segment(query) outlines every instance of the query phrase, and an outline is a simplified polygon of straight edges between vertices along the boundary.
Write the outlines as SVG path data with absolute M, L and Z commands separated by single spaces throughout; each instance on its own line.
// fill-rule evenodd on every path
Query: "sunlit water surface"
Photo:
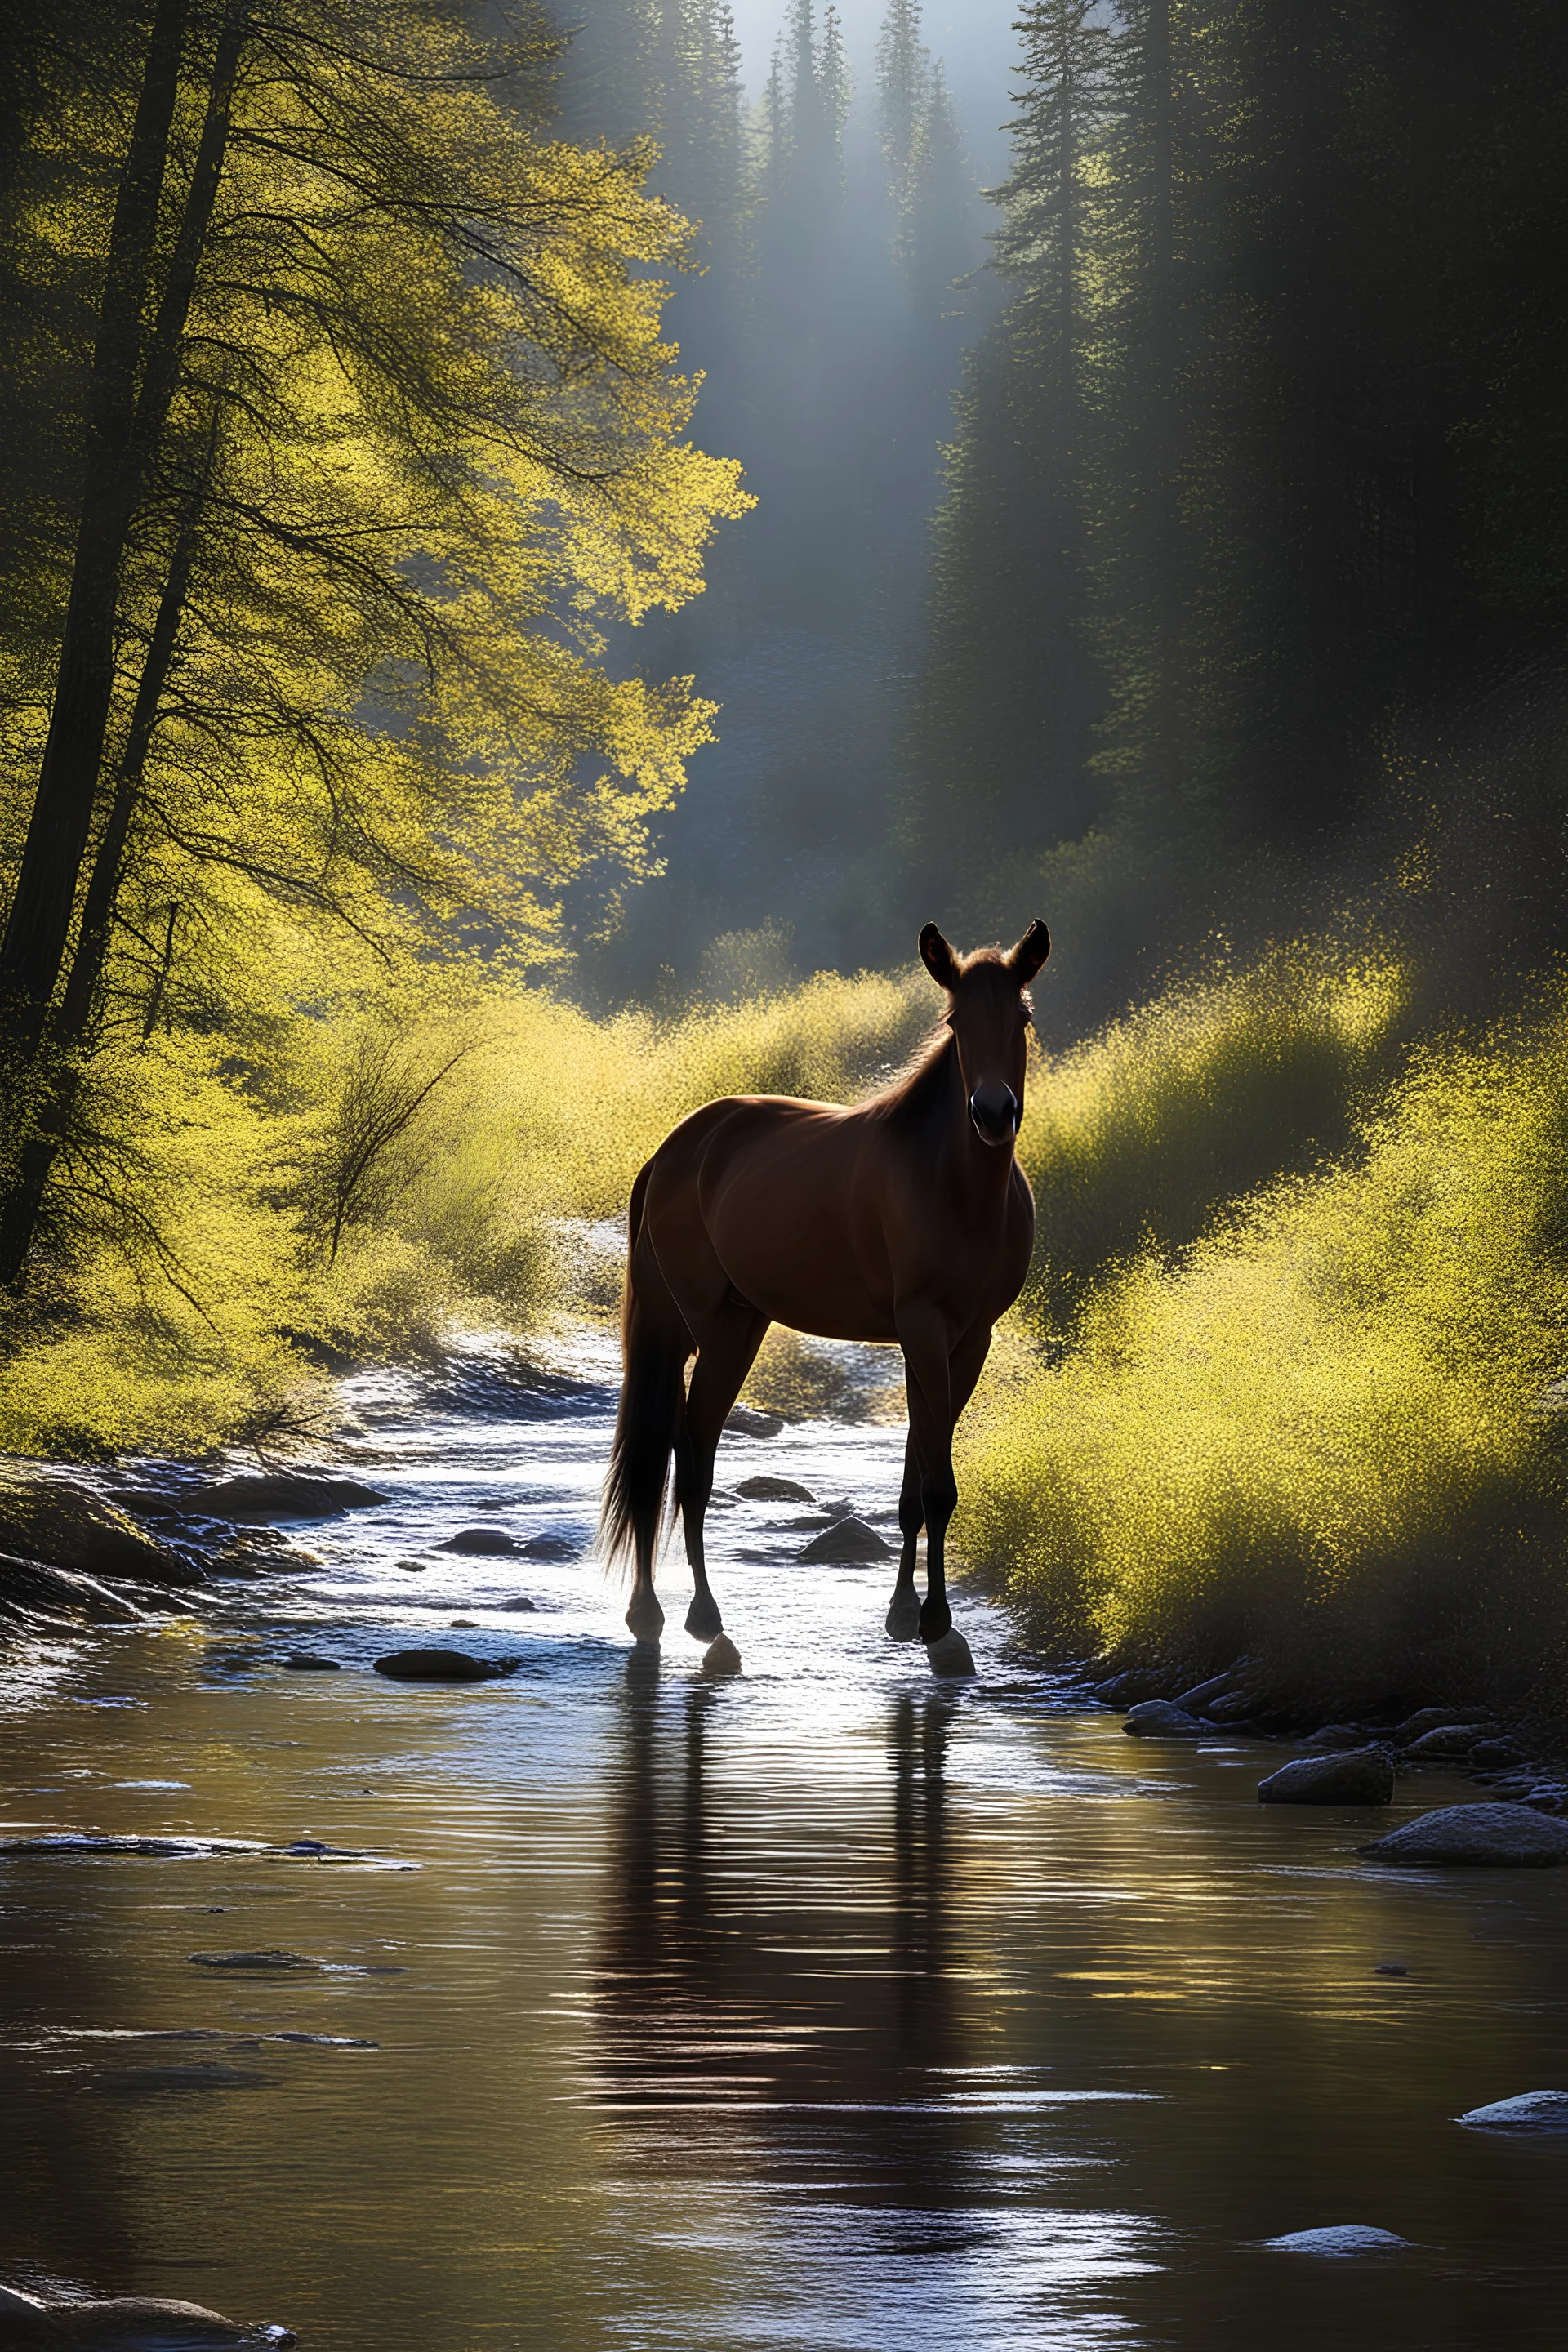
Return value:
M 13 1685 L 0 1749 L 6 1837 L 81 1828 L 327 1842 L 369 1859 L 6 1857 L 0 1864 L 6 2024 L 0 2061 L 0 2278 L 47 2291 L 182 2294 L 242 2317 L 287 2321 L 310 2352 L 952 2347 L 1374 2346 L 1417 2352 L 1563 2343 L 1568 2146 L 1479 2136 L 1451 2120 L 1476 2103 L 1568 2083 L 1567 1873 L 1381 1873 L 1354 1857 L 1366 1813 L 1258 1808 L 1253 1786 L 1279 1751 L 1245 1741 L 1152 1748 L 1008 1653 L 1000 1619 L 960 1603 L 980 1679 L 948 1686 L 880 1633 L 891 1569 L 801 1569 L 802 1506 L 731 1503 L 712 1517 L 714 1579 L 746 1675 L 705 1685 L 679 1622 L 689 1586 L 671 1564 L 664 1663 L 649 1672 L 620 1627 L 621 1597 L 591 1564 L 453 1556 L 433 1547 L 466 1524 L 587 1540 L 608 1437 L 607 1388 L 523 1396 L 477 1374 L 440 1395 L 395 1381 L 359 1383 L 367 1465 L 389 1503 L 302 1532 L 319 1565 L 243 1591 L 220 1622 L 107 1635 Z M 902 1433 L 822 1424 L 723 1444 L 721 1479 L 779 1471 L 890 1528 Z M 437 1640 L 522 1661 L 510 1680 L 458 1688 L 393 1685 L 368 1671 L 386 1648 Z M 1411 2240 L 1392 2258 L 1334 2263 L 1263 2251 L 1274 2233 L 1348 2221 Z M 270 1948 L 309 1966 L 213 1969 L 190 1957 Z M 307 1677 L 280 1663 L 302 1647 L 340 1658 L 347 1671 Z M 1420 1804 L 1468 1792 L 1428 1780 Z

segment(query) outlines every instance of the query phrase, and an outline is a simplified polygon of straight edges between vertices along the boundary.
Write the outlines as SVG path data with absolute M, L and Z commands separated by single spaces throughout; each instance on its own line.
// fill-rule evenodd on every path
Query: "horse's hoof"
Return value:
M 658 1643 L 665 1622 L 664 1613 L 655 1596 L 650 1591 L 646 1597 L 635 1598 L 626 1615 L 626 1623 L 637 1641 Z
M 697 1640 L 710 1643 L 723 1632 L 721 1611 L 710 1595 L 695 1595 L 684 1621 L 687 1633 Z
M 939 1640 L 951 1630 L 952 1622 L 950 1607 L 944 1599 L 928 1599 L 921 1606 L 919 1617 L 919 1638 L 929 1644 Z
M 740 1653 L 727 1637 L 721 1633 L 705 1653 L 700 1670 L 702 1676 L 711 1679 L 730 1678 L 740 1675 L 742 1669 Z
M 964 1636 L 954 1627 L 927 1645 L 928 1659 L 932 1674 L 944 1678 L 972 1678 L 976 1671 L 971 1651 Z
M 908 1643 L 916 1641 L 921 1635 L 921 1605 L 917 1595 L 911 1591 L 906 1594 L 895 1594 L 885 1621 L 885 1632 L 894 1642 Z

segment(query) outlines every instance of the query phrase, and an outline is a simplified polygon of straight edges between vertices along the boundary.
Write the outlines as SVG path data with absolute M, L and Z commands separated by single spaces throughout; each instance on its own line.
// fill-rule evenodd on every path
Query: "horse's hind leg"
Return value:
M 912 1642 L 920 1637 L 921 1603 L 914 1581 L 918 1538 L 923 1521 L 919 1459 L 912 1425 L 908 1435 L 899 1510 L 901 1547 L 895 1588 L 886 1620 L 886 1633 L 896 1642 Z
M 741 1301 L 731 1299 L 700 1327 L 698 1353 L 676 1454 L 677 1499 L 682 1517 L 686 1549 L 696 1588 L 684 1626 L 695 1639 L 709 1643 L 722 1632 L 722 1619 L 707 1578 L 704 1545 L 705 1513 L 712 1486 L 715 1457 L 723 1423 L 753 1362 L 768 1326 L 768 1318 Z

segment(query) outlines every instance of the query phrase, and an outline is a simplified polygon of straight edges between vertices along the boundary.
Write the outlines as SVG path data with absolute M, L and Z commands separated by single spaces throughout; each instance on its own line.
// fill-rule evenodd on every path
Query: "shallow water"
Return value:
M 977 2343 L 1031 2347 L 1376 2345 L 1408 2352 L 1563 2343 L 1568 2140 L 1521 2145 L 1457 2126 L 1466 2107 L 1568 2080 L 1567 1873 L 1380 1873 L 1352 1851 L 1387 1815 L 1257 1807 L 1253 1784 L 1281 1751 L 1245 1740 L 1156 1748 L 1005 1654 L 1005 1626 L 978 1601 L 960 1602 L 981 1678 L 948 1686 L 881 1635 L 889 1569 L 795 1569 L 804 1507 L 733 1504 L 712 1518 L 714 1580 L 746 1676 L 705 1686 L 679 1623 L 689 1586 L 671 1566 L 663 1666 L 649 1672 L 620 1628 L 620 1597 L 591 1566 L 445 1554 L 432 1546 L 465 1524 L 586 1538 L 607 1439 L 608 1391 L 588 1386 L 523 1398 L 477 1372 L 441 1396 L 395 1381 L 359 1383 L 366 1468 L 391 1502 L 301 1532 L 318 1565 L 240 1591 L 221 1622 L 102 1636 L 14 1683 L 0 1742 L 3 1836 L 81 1829 L 327 1843 L 368 1857 L 0 1858 L 0 2280 L 48 2292 L 172 2294 L 296 2328 L 308 2352 L 885 2352 Z M 725 1485 L 767 1468 L 891 1526 L 901 1433 L 822 1425 L 723 1445 Z M 508 1681 L 458 1688 L 391 1685 L 367 1671 L 385 1648 L 437 1640 L 522 1661 Z M 1263 2251 L 1268 2236 L 1338 2221 L 1379 2225 L 1413 2242 L 1396 2255 L 1335 2263 Z M 190 1958 L 272 1948 L 310 1966 L 214 1969 Z M 1394 1817 L 1475 1791 L 1432 1778 L 1403 1790 Z M 287 1673 L 282 1656 L 308 1647 L 343 1661 L 336 1675 Z

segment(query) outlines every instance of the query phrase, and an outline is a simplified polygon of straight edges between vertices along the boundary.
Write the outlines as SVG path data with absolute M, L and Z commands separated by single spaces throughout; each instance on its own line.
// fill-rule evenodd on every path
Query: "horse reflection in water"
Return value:
M 958 1695 L 942 1684 L 893 1697 L 887 1729 L 888 1793 L 822 1814 L 814 1788 L 732 1785 L 725 1764 L 746 1754 L 722 1738 L 728 1694 L 708 1683 L 661 1688 L 656 1652 L 634 1651 L 622 1694 L 616 1820 L 593 2011 L 600 2106 L 610 2114 L 620 2158 L 741 2212 L 750 2186 L 819 2194 L 825 2180 L 853 2202 L 882 2209 L 898 2232 L 930 2235 L 930 2215 L 949 2210 L 963 2197 L 973 2119 L 936 2106 L 933 2072 L 967 2066 L 948 1953 L 952 1905 L 945 1783 L 948 1731 Z
M 719 1437 L 771 1321 L 830 1339 L 900 1343 L 905 1360 L 910 1426 L 899 1511 L 902 1552 L 886 1628 L 894 1640 L 938 1640 L 952 1624 L 944 1583 L 944 1536 L 957 1499 L 952 1461 L 952 1432 L 983 1370 L 994 1322 L 1016 1298 L 1028 1267 L 1034 1234 L 1034 1202 L 1013 1148 L 1024 1113 L 1029 985 L 1050 951 L 1046 925 L 1037 920 L 1011 950 L 957 955 L 933 924 L 920 934 L 921 959 L 948 997 L 942 1025 L 901 1080 L 853 1109 L 770 1096 L 717 1100 L 680 1123 L 637 1176 L 631 1197 L 623 1324 L 625 1377 L 602 1519 L 605 1559 L 632 1555 L 635 1580 L 626 1622 L 638 1641 L 657 1642 L 664 1623 L 653 1580 L 670 1464 L 695 1591 L 685 1626 L 695 1638 L 712 1643 L 723 1623 L 707 1576 L 703 1533 Z M 925 1528 L 928 1583 L 923 1602 L 915 1591 L 916 1545 Z

